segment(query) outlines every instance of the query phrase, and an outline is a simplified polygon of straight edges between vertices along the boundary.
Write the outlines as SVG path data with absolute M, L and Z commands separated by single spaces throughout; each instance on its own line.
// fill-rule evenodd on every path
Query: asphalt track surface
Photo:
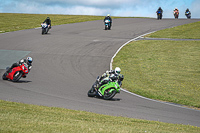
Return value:
M 113 100 L 104 100 L 97 98 L 91 98 L 87 96 L 87 93 L 97 76 L 101 74 L 110 68 L 110 62 L 112 57 L 119 48 L 128 41 L 141 35 L 150 32 L 189 23 L 199 21 L 193 19 L 189 20 L 183 19 L 176 20 L 172 19 L 165 19 L 161 20 L 140 18 L 125 18 L 121 19 L 114 19 L 112 30 L 108 31 L 104 31 L 104 25 L 102 20 L 98 21 L 53 26 L 48 35 L 41 35 L 41 29 L 33 29 L 0 34 L 0 50 L 19 51 L 31 51 L 26 53 L 33 58 L 33 67 L 27 78 L 23 79 L 18 83 L 14 83 L 9 81 L 4 81 L 0 78 L 0 99 L 5 100 L 24 103 L 48 106 L 59 107 L 76 110 L 80 110 L 109 115 L 120 116 L 165 122 L 197 126 L 200 126 L 200 111 L 186 108 L 178 105 L 164 103 L 133 95 L 123 91 L 115 96 Z M 9 57 L 2 63 L 12 64 Z M 1 76 L 5 70 L 0 70 Z M 20 59 L 16 58 L 16 62 Z

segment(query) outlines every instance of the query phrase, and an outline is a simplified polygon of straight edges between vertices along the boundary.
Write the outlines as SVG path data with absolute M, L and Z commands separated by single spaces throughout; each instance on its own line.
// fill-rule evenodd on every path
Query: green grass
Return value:
M 195 133 L 200 132 L 200 128 L 195 126 L 172 124 L 160 122 L 153 121 L 139 120 L 130 118 L 109 116 L 92 113 L 81 111 L 77 111 L 60 108 L 52 107 L 48 107 L 32 105 L 4 101 L 0 100 L 0 132 L 5 133 L 9 133 L 13 132 L 18 133 L 33 133 L 37 132 L 50 133 L 58 133 L 62 132 L 65 133 L 70 133 L 74 132 L 79 133 L 85 133 L 89 132 L 93 133 L 97 132 L 106 133 L 165 133 Z
M 198 22 L 192 23 L 179 26 L 175 27 L 162 30 L 156 32 L 147 36 L 147 37 L 156 38 L 170 38 L 187 39 L 199 39 L 200 37 L 200 21 Z
M 125 78 L 122 87 L 130 91 L 149 98 L 155 99 L 172 102 L 195 107 L 200 108 L 200 57 L 200 41 L 156 41 L 147 40 L 141 41 L 133 42 L 125 46 L 118 54 L 114 61 L 113 65 L 121 68 Z
M 135 93 L 149 98 L 171 102 L 185 105 L 200 108 L 200 56 L 200 41 L 181 41 L 151 40 L 145 40 L 141 41 L 133 42 L 124 47 L 118 54 L 114 59 L 113 67 L 118 66 L 122 68 L 122 73 L 124 73 L 125 79 L 123 84 L 123 88 Z M 190 39 L 200 39 L 200 22 L 196 22 L 194 23 L 188 24 L 175 27 L 158 31 L 147 36 L 147 37 L 158 38 L 167 38 Z
M 63 15 L 45 14 L 22 14 L 4 13 L 0 13 L 0 19 L 1 17 L 0 26 L 0 33 L 2 33 L 14 31 L 28 29 L 39 27 L 41 27 L 40 23 L 41 24 L 46 18 L 46 17 L 50 17 L 50 18 L 52 22 L 52 26 L 57 25 L 75 23 L 89 21 L 99 20 L 103 20 L 104 18 L 104 16 L 90 16 L 84 15 L 86 16 L 78 15 Z M 117 17 L 111 17 L 114 18 L 119 18 Z
M 122 72 L 125 76 L 122 87 L 142 95 L 158 99 L 186 104 L 186 105 L 199 107 L 199 76 L 200 71 L 199 68 L 199 42 L 197 41 L 186 42 L 166 41 L 137 41 L 129 44 L 123 48 L 114 60 L 114 66 L 119 66 L 122 68 Z M 20 132 L 18 133 L 29 132 L 75 132 L 120 132 L 127 133 L 131 132 L 138 133 L 144 132 L 145 133 L 195 133 L 200 132 L 200 128 L 187 125 L 172 124 L 153 121 L 141 120 L 129 118 L 101 115 L 87 112 L 70 110 L 61 108 L 38 106 L 4 101 L 0 100 L 0 132 Z M 0 13 L 0 33 L 40 27 L 40 23 L 48 16 L 52 19 L 52 25 L 56 25 L 96 20 L 100 20 L 104 18 L 103 16 L 87 16 L 65 15 L 26 14 L 12 14 Z M 192 28 L 193 32 L 198 32 L 198 25 L 197 27 Z M 166 37 L 167 32 L 161 32 Z M 186 36 L 188 36 L 191 32 L 187 32 Z M 190 38 L 194 36 L 190 34 Z M 176 29 L 180 31 L 182 29 Z M 174 30 L 168 31 L 173 32 Z

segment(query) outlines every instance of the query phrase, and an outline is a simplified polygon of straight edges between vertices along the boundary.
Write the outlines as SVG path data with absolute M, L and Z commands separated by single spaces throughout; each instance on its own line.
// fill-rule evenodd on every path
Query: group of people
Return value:
M 47 24 L 49 29 L 51 29 L 51 22 L 50 17 L 48 17 L 43 21 L 45 22 L 42 22 Z M 105 23 L 105 20 L 109 20 L 110 22 L 110 28 L 112 25 L 112 17 L 111 19 L 110 14 L 107 14 L 107 15 L 104 20 Z
M 158 17 L 159 18 L 157 19 L 162 19 L 162 17 L 163 11 L 161 7 L 160 6 L 156 12 L 158 16 L 160 15 L 160 18 Z M 177 9 L 176 7 L 173 11 L 173 13 L 176 19 L 177 18 L 178 20 L 179 12 L 178 7 Z M 185 12 L 186 17 L 189 18 L 191 17 L 191 13 L 189 9 L 187 8 Z
M 32 67 L 32 63 L 33 61 L 32 57 L 28 57 L 24 59 L 22 59 L 19 61 L 15 63 L 13 63 L 11 67 L 7 69 L 7 71 L 5 72 L 10 73 L 13 68 L 16 67 L 20 66 L 24 63 L 27 64 L 28 68 L 28 71 L 30 71 Z M 49 17 L 48 17 L 43 21 L 45 22 L 42 22 L 47 24 L 49 29 L 51 28 L 51 21 Z M 27 76 L 23 77 L 23 78 L 27 78 L 25 77 Z
M 21 66 L 23 63 L 27 64 L 28 68 L 28 71 L 30 71 L 32 67 L 32 61 L 33 61 L 32 57 L 28 57 L 24 59 L 22 59 L 19 61 L 15 63 L 13 63 L 11 67 L 7 69 L 6 73 L 7 71 L 7 74 L 11 72 L 11 70 L 15 67 Z M 43 21 L 45 22 L 42 22 L 47 24 L 49 29 L 51 29 L 51 22 L 50 17 L 48 17 Z M 112 17 L 111 19 L 110 14 L 109 14 L 105 17 L 104 21 L 108 19 L 109 21 L 110 19 L 110 27 L 112 23 Z M 22 77 L 25 78 L 27 77 Z
M 121 69 L 118 67 L 116 67 L 115 70 L 112 70 L 108 71 L 108 70 L 104 73 L 103 73 L 101 77 L 99 77 L 97 84 L 97 89 L 101 87 L 103 85 L 107 83 L 109 82 L 107 81 L 113 81 L 113 82 L 117 80 L 122 81 L 122 80 L 124 77 L 121 73 L 120 75 Z M 13 64 L 12 65 L 6 72 L 7 72 L 7 74 L 11 72 L 14 67 L 16 67 L 21 66 L 24 62 L 28 67 L 28 71 L 30 71 L 32 67 L 32 63 L 33 61 L 32 57 L 28 57 L 24 59 L 22 59 L 19 61 Z M 26 78 L 26 76 L 22 77 L 25 78 Z M 96 91 L 95 89 L 94 91 Z
M 99 85 L 103 83 L 104 85 L 104 81 L 106 81 L 105 79 L 109 77 L 111 78 L 110 75 L 114 76 L 112 75 L 114 75 L 115 79 L 116 77 L 118 78 L 122 76 L 124 76 L 120 74 L 121 69 L 118 67 L 117 66 L 113 72 L 113 70 L 109 71 L 107 71 L 100 77 L 99 81 L 102 81 L 98 83 L 100 84 Z M 11 71 L 13 68 L 18 66 L 22 64 L 22 63 L 26 63 L 27 64 L 29 68 L 28 68 L 30 72 L 31 66 L 32 68 L 32 63 L 33 59 L 30 57 L 25 58 L 27 59 L 23 59 L 18 62 L 13 64 L 7 71 L 8 74 L 10 70 Z M 42 22 L 47 24 L 49 29 L 51 29 L 51 21 L 49 17 L 48 17 L 43 21 L 45 22 Z M 159 17 L 159 19 L 163 19 L 162 18 L 163 11 L 161 7 L 159 7 L 156 13 L 161 15 Z M 105 20 L 109 20 L 110 22 L 110 28 L 112 25 L 112 17 L 111 19 L 110 14 L 109 14 L 105 17 L 104 21 L 105 23 Z M 185 15 L 189 15 L 187 14 L 191 15 L 191 13 L 189 9 L 187 8 L 185 12 Z M 174 10 L 174 15 L 177 14 L 179 14 L 179 11 L 176 7 Z

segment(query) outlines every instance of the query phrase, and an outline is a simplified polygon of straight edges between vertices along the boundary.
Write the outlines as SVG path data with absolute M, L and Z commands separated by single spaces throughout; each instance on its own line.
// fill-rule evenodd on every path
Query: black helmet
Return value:
M 46 19 L 50 19 L 48 16 Z

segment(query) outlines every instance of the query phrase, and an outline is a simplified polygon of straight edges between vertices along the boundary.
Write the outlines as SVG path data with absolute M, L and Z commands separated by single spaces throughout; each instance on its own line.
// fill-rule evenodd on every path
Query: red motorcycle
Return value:
M 176 11 L 175 9 L 174 14 L 175 19 L 178 19 L 179 15 L 179 11 L 177 9 Z
M 13 68 L 9 73 L 5 72 L 2 77 L 3 80 L 7 80 L 10 79 L 11 81 L 16 82 L 22 77 L 26 77 L 27 73 L 28 75 L 29 70 L 28 69 L 28 65 L 25 63 L 20 64 L 22 65 Z

